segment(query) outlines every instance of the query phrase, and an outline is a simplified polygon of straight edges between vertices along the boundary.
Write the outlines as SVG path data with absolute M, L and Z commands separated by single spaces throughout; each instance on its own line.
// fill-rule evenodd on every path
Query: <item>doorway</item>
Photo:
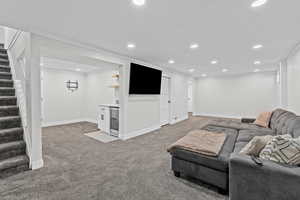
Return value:
M 163 126 L 169 124 L 171 119 L 170 115 L 171 107 L 171 97 L 170 93 L 171 83 L 171 78 L 166 76 L 163 76 L 162 79 L 161 90 L 160 107 L 160 113 L 161 111 L 160 118 L 161 126 Z
M 193 103 L 193 83 L 194 82 L 190 81 L 188 83 L 188 111 L 189 113 L 193 113 L 194 112 Z

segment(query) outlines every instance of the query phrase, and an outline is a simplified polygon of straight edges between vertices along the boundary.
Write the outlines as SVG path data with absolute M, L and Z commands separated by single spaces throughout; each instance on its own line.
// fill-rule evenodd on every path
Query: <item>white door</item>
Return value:
M 160 118 L 161 124 L 162 126 L 170 123 L 170 107 L 171 103 L 170 96 L 170 78 L 166 77 L 163 76 L 162 80 L 161 91 L 160 109 L 160 114 L 161 112 Z
M 188 112 L 193 112 L 193 87 L 192 83 L 189 83 L 188 88 Z

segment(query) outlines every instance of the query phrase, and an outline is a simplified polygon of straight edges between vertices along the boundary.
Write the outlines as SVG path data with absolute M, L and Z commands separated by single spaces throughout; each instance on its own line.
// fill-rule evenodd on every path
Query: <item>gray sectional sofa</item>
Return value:
M 269 161 L 263 160 L 263 166 L 258 165 L 248 156 L 239 154 L 240 151 L 254 136 L 290 134 L 294 137 L 300 137 L 300 118 L 293 113 L 282 109 L 276 109 L 273 113 L 270 122 L 269 128 L 263 128 L 250 123 L 246 123 L 235 121 L 222 121 L 215 123 L 209 124 L 202 128 L 204 130 L 227 133 L 227 137 L 222 149 L 218 157 L 214 157 L 206 156 L 179 148 L 175 148 L 170 152 L 172 156 L 172 168 L 174 175 L 178 177 L 182 175 L 192 177 L 215 186 L 223 193 L 229 192 L 229 196 L 231 200 L 255 200 L 259 199 L 284 200 L 300 199 L 300 171 L 300 167 L 290 166 L 286 166 Z M 241 120 L 244 121 L 251 122 L 251 120 Z

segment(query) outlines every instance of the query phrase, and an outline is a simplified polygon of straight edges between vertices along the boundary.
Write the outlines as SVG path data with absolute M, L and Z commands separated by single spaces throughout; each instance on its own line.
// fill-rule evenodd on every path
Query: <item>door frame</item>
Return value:
M 195 108 L 194 103 L 194 82 L 193 80 L 189 80 L 188 83 L 188 99 L 191 97 L 189 97 L 190 88 L 190 86 L 192 91 L 190 92 L 192 93 L 191 98 L 191 104 L 192 105 L 190 105 L 189 104 L 190 103 L 189 100 L 188 100 L 188 114 L 189 113 L 195 114 L 194 113 Z M 191 108 L 191 109 L 190 111 L 190 106 L 192 107 Z

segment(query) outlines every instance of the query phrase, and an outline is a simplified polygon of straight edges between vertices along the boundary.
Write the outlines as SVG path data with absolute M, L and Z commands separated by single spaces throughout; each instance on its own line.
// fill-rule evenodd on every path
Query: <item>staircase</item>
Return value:
M 15 90 L 13 86 L 12 74 L 11 74 L 7 52 L 4 48 L 3 44 L 0 44 L 0 179 L 17 173 L 29 169 L 29 160 L 26 154 L 26 144 L 23 140 L 23 129 L 21 123 L 21 119 L 19 114 L 19 110 L 17 104 L 17 99 L 15 95 Z

